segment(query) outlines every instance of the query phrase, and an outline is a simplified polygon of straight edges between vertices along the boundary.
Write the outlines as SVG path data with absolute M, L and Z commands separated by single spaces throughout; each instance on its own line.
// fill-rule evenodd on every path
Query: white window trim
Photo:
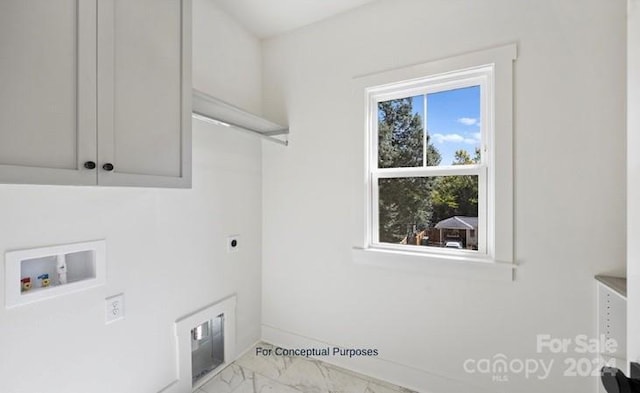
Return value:
M 470 278 L 511 280 L 513 276 L 513 153 L 513 62 L 517 57 L 516 44 L 503 46 L 385 72 L 355 78 L 355 92 L 365 117 L 362 126 L 365 134 L 364 174 L 364 198 L 360 197 L 362 208 L 358 224 L 356 244 L 353 251 L 354 261 L 358 263 L 401 270 L 422 271 L 447 275 L 462 276 Z M 464 167 L 469 174 L 486 176 L 487 191 L 479 190 L 480 197 L 486 194 L 486 201 L 479 201 L 479 210 L 486 205 L 486 210 L 479 217 L 486 216 L 486 249 L 477 251 L 426 249 L 412 250 L 404 246 L 375 243 L 376 235 L 373 230 L 377 214 L 375 194 L 371 192 L 373 180 L 371 166 L 378 147 L 371 129 L 377 130 L 377 116 L 372 116 L 374 102 L 409 96 L 414 91 L 418 94 L 424 94 L 426 81 L 433 91 L 449 90 L 455 88 L 454 80 L 459 80 L 461 73 L 469 72 L 469 79 L 478 78 L 478 70 L 492 69 L 490 93 L 494 96 L 487 98 L 494 108 L 482 107 L 483 121 L 490 118 L 494 124 L 483 124 L 481 147 L 494 153 L 486 155 L 492 161 Z M 442 166 L 428 168 L 376 169 L 377 178 L 404 173 L 408 176 L 427 175 L 463 174 L 460 168 L 456 168 L 454 174 L 450 167 Z M 465 78 L 460 86 L 470 86 L 469 81 Z

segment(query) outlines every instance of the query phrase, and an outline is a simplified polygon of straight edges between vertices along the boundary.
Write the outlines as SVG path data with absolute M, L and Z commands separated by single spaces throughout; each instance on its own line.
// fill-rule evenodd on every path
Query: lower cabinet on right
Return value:
M 626 352 L 627 344 L 627 313 L 626 309 L 627 303 L 626 278 L 603 276 L 596 276 L 597 284 L 597 316 L 598 320 L 597 331 L 597 338 L 604 343 L 609 343 L 609 345 L 602 345 L 600 349 L 598 369 L 604 365 L 608 365 L 619 368 L 628 376 L 629 372 Z M 598 392 L 602 393 L 606 392 L 599 378 L 597 380 Z

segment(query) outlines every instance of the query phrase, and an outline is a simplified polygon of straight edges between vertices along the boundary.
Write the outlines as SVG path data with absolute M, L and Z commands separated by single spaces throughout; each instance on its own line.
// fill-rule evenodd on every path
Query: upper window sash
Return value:
M 379 168 L 378 158 L 379 154 L 378 148 L 379 138 L 378 105 L 383 102 L 421 95 L 425 95 L 476 86 L 480 86 L 480 106 L 481 126 L 480 130 L 481 136 L 480 147 L 481 165 L 488 166 L 492 160 L 489 159 L 490 151 L 490 142 L 492 127 L 492 117 L 491 92 L 488 87 L 493 85 L 493 64 L 484 66 L 437 75 L 394 84 L 367 89 L 369 108 L 369 130 L 371 130 L 370 171 L 382 171 L 396 168 Z M 423 168 L 437 168 L 434 166 L 430 167 L 423 162 Z M 426 123 L 428 115 L 421 121 Z M 467 165 L 456 165 L 452 167 L 462 167 Z M 441 168 L 446 166 L 437 166 Z

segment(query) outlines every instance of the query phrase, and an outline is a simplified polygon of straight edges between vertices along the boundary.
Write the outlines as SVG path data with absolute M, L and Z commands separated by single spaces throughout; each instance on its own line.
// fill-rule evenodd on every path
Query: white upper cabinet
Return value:
M 80 0 L 1 0 L 0 5 L 0 181 L 7 183 L 82 184 L 96 184 L 96 171 L 83 169 L 84 161 L 96 161 L 96 39 L 96 2 Z
M 159 186 L 179 187 L 190 185 L 191 118 L 191 13 L 189 1 L 170 0 L 98 0 L 98 133 L 99 183 L 104 185 Z M 104 170 L 103 165 L 113 164 L 114 169 L 110 171 Z
M 0 5 L 0 183 L 15 183 L 169 187 L 190 187 L 191 179 L 191 2 L 186 0 L 1 0 Z

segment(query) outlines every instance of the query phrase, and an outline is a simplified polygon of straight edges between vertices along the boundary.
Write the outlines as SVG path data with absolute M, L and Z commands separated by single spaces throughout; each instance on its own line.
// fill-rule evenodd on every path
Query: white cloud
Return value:
M 436 143 L 441 144 L 448 142 L 455 143 L 464 143 L 473 145 L 477 145 L 479 141 L 480 137 L 480 133 L 474 133 L 472 138 L 468 138 L 463 136 L 459 134 L 441 134 L 437 133 L 430 136 L 435 140 Z
M 465 138 L 464 143 L 472 145 L 478 145 L 479 141 L 475 139 L 467 138 Z
M 478 119 L 474 118 L 470 118 L 464 117 L 463 118 L 459 118 L 457 121 L 462 124 L 469 126 L 475 125 L 478 124 Z
M 451 142 L 458 143 L 463 142 L 465 138 L 462 136 L 458 134 L 441 134 L 437 133 L 432 135 L 432 136 L 438 144 L 439 143 Z

